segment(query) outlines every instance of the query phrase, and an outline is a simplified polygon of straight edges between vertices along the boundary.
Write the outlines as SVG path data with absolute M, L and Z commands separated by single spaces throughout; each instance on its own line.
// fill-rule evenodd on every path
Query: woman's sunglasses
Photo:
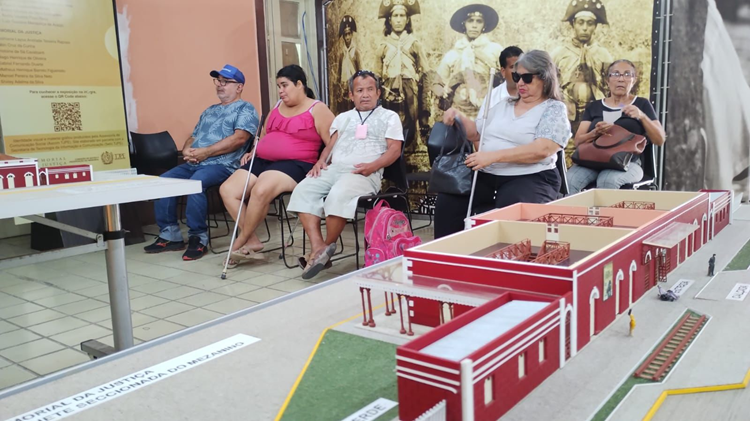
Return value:
M 532 81 L 534 76 L 539 74 L 535 73 L 530 73 L 520 74 L 516 72 L 512 72 L 512 78 L 515 83 L 518 83 L 521 79 L 526 84 L 530 84 Z

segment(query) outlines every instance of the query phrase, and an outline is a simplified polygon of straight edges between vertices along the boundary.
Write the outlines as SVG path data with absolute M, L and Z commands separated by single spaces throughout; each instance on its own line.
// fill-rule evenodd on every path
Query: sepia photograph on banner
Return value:
M 599 0 L 570 0 L 535 2 L 448 0 L 384 0 L 369 2 L 354 0 L 334 0 L 324 9 L 328 68 L 329 102 L 335 114 L 351 109 L 346 80 L 360 67 L 373 71 L 381 77 L 382 85 L 381 105 L 399 113 L 407 137 L 404 153 L 408 172 L 428 172 L 430 168 L 426 145 L 432 125 L 442 120 L 442 113 L 451 107 L 474 119 L 486 95 L 490 67 L 500 68 L 499 56 L 503 49 L 513 46 L 525 51 L 540 49 L 549 52 L 558 68 L 561 86 L 574 134 L 587 103 L 607 97 L 606 71 L 613 60 L 626 59 L 634 63 L 640 76 L 633 90 L 636 95 L 650 100 L 651 89 L 654 0 L 637 0 L 622 2 Z M 499 70 L 491 84 L 496 87 L 505 81 Z M 573 154 L 573 142 L 569 142 L 566 155 Z

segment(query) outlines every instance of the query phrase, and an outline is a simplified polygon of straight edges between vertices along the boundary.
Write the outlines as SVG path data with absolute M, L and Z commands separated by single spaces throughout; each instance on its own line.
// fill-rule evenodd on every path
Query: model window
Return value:
M 494 399 L 494 379 L 492 374 L 485 379 L 484 386 L 484 401 L 485 405 L 489 405 Z
M 526 375 L 526 352 L 519 354 L 518 363 L 519 379 L 525 377 Z
M 546 338 L 544 338 L 539 341 L 539 362 L 542 362 L 546 360 Z

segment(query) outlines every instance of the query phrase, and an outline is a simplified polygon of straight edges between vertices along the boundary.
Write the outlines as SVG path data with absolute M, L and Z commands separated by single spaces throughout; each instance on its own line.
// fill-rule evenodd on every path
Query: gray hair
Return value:
M 543 87 L 542 96 L 547 99 L 562 100 L 562 96 L 559 85 L 558 76 L 558 71 L 551 57 L 547 52 L 540 50 L 533 50 L 521 55 L 515 65 L 515 67 L 521 66 L 525 68 L 528 72 L 536 74 L 543 83 Z

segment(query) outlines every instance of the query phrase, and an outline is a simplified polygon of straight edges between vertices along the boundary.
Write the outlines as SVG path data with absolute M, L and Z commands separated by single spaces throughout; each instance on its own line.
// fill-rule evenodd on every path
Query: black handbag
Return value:
M 459 195 L 469 195 L 471 191 L 472 179 L 472 170 L 465 163 L 467 156 L 473 152 L 473 146 L 467 139 L 465 131 L 459 120 L 457 118 L 452 128 L 448 127 L 444 132 L 445 139 L 441 143 L 440 153 L 435 159 L 432 165 L 430 180 L 428 188 L 428 193 L 445 193 Z M 454 144 L 453 149 L 448 152 L 445 151 L 447 143 L 449 145 Z M 452 137 L 453 142 L 449 141 Z

